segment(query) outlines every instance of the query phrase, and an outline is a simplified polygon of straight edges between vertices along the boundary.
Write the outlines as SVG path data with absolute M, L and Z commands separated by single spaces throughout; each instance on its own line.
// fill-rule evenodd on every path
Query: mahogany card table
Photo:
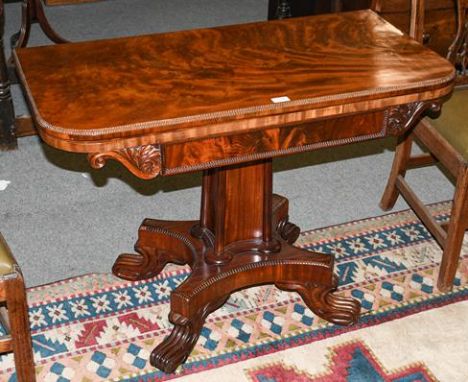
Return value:
M 270 283 L 281 289 L 298 292 L 306 304 L 315 314 L 333 323 L 347 325 L 359 320 L 360 302 L 337 295 L 332 256 L 299 249 L 292 245 L 299 235 L 299 228 L 288 221 L 288 199 L 272 194 L 272 158 L 322 148 L 406 133 L 426 112 L 437 112 L 452 90 L 455 72 L 448 62 L 405 35 L 370 10 L 346 13 L 96 41 L 18 49 L 14 54 L 18 72 L 40 135 L 49 145 L 66 151 L 87 153 L 91 167 L 102 168 L 109 159 L 118 161 L 138 177 L 145 179 L 203 170 L 200 217 L 192 221 L 169 221 L 145 219 L 140 227 L 134 254 L 120 254 L 113 267 L 114 274 L 130 281 L 155 277 L 167 263 L 190 264 L 192 274 L 172 293 L 169 319 L 174 326 L 171 334 L 153 350 L 150 361 L 154 366 L 171 373 L 188 357 L 198 338 L 206 317 L 221 306 L 235 290 Z

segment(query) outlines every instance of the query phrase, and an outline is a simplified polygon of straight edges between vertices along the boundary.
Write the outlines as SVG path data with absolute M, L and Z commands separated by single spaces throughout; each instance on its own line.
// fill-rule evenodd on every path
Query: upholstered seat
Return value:
M 15 267 L 17 267 L 16 262 L 16 261 L 12 255 L 10 250 L 6 243 L 1 234 L 0 235 L 0 277 L 5 276 L 14 272 L 15 271 Z
M 434 120 L 430 120 L 430 124 L 436 128 L 436 129 L 446 140 L 453 147 L 463 156 L 464 160 L 468 162 L 468 87 L 464 87 L 455 91 L 450 100 L 444 104 L 442 113 L 440 117 Z

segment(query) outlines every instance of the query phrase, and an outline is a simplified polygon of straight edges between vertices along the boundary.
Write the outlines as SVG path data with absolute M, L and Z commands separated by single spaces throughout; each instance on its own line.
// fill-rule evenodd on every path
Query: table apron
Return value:
M 179 143 L 161 145 L 162 169 L 162 175 L 169 175 L 201 170 L 251 161 L 313 150 L 321 148 L 341 145 L 386 136 L 386 112 L 381 110 L 363 114 L 350 115 L 338 118 L 328 119 L 291 126 L 278 127 L 250 132 Z

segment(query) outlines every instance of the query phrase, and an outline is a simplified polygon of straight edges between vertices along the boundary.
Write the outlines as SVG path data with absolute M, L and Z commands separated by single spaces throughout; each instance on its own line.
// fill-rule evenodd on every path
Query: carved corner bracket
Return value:
M 157 177 L 161 171 L 161 153 L 159 145 L 145 145 L 129 148 L 127 148 L 100 153 L 92 153 L 88 154 L 88 160 L 91 166 L 96 169 L 100 169 L 104 167 L 108 159 L 116 160 L 122 164 L 134 175 L 142 179 L 148 180 Z
M 415 125 L 424 114 L 430 113 L 431 115 L 440 113 L 441 107 L 441 101 L 429 101 L 427 102 L 416 102 L 392 107 L 386 111 L 385 124 L 387 135 L 395 135 L 395 136 L 403 134 Z

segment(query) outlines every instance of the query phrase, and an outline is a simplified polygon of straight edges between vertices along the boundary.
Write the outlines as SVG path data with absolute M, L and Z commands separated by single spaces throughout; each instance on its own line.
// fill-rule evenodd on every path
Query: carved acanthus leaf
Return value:
M 142 179 L 152 179 L 159 175 L 161 170 L 161 154 L 159 145 L 146 145 L 99 153 L 88 154 L 88 158 L 90 165 L 94 168 L 99 169 L 103 168 L 108 160 L 111 159 L 115 160 L 121 163 L 131 172 L 136 176 Z
M 402 134 L 414 126 L 423 115 L 424 113 L 429 111 L 433 113 L 439 112 L 441 107 L 440 103 L 436 102 L 416 102 L 392 107 L 387 111 L 386 122 L 387 135 L 400 135 Z

